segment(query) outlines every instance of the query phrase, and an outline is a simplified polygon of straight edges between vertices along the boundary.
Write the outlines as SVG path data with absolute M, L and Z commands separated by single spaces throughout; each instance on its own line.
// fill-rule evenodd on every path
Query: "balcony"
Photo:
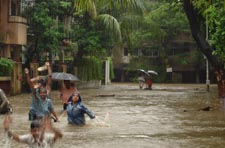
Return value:
M 10 31 L 9 38 L 9 44 L 15 44 L 22 45 L 26 45 L 27 41 L 27 20 L 24 18 L 20 16 L 11 16 L 10 15 L 8 24 L 9 26 L 9 33 Z
M 24 18 L 20 16 L 9 16 L 8 21 L 4 23 L 3 27 L 0 30 L 1 34 L 0 38 L 0 42 L 7 44 L 22 45 L 26 45 L 27 43 L 27 20 Z

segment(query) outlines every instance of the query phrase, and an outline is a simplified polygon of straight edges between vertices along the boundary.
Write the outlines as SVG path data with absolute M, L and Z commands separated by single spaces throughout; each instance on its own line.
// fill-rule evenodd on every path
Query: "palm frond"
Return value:
M 113 2 L 122 7 L 123 8 L 128 9 L 128 10 L 142 13 L 145 9 L 144 5 L 142 0 L 111 0 L 111 2 Z
M 98 16 L 98 21 L 105 27 L 107 31 L 112 33 L 113 37 L 118 41 L 120 42 L 121 40 L 121 34 L 120 25 L 116 18 L 115 18 L 112 16 L 108 14 L 102 14 Z
M 97 13 L 96 6 L 94 0 L 76 0 L 75 2 L 75 6 L 74 6 L 77 12 L 78 11 L 87 11 L 93 19 L 96 19 L 97 17 Z

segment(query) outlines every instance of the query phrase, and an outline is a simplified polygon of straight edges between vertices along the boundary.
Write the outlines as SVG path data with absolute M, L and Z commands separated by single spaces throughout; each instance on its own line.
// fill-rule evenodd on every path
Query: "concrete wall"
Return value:
M 14 60 L 15 62 L 14 67 L 11 78 L 9 81 L 9 84 L 7 83 L 10 87 L 10 94 L 14 95 L 17 94 L 21 93 L 22 68 L 22 65 L 20 61 L 20 53 L 22 49 L 22 45 L 26 45 L 27 43 L 27 20 L 19 15 L 20 15 L 20 0 L 15 1 L 9 0 L 0 0 L 0 52 L 0 57 L 10 58 Z M 6 82 L 4 81 L 0 81 L 1 84 L 6 85 L 6 84 L 2 84 Z M 13 53 L 13 58 L 11 54 L 11 53 Z M 11 5 L 12 3 L 13 1 L 13 6 Z

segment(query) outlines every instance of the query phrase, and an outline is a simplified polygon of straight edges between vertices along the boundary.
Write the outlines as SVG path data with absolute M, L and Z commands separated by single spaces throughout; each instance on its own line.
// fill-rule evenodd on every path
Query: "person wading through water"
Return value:
M 31 108 L 29 112 L 29 120 L 41 119 L 42 118 L 46 116 L 53 117 L 54 121 L 57 122 L 58 120 L 58 118 L 55 112 L 50 98 L 49 97 L 47 87 L 43 84 L 38 81 L 37 85 L 36 83 L 35 85 L 31 80 L 29 76 L 29 71 L 26 67 L 25 69 L 25 73 L 27 78 L 27 81 L 30 86 L 32 93 L 32 97 Z M 51 116 L 52 115 L 54 116 Z
M 60 90 L 59 99 L 61 99 L 63 103 L 63 110 L 65 111 L 67 108 L 69 97 L 75 92 L 79 93 L 78 92 L 78 91 L 74 84 L 75 83 L 73 83 L 69 80 L 64 80 L 62 86 Z
M 30 148 L 40 148 L 53 147 L 53 145 L 56 141 L 57 140 L 63 136 L 61 132 L 62 131 L 60 131 L 52 126 L 51 122 L 48 118 L 44 118 L 41 122 L 41 120 L 33 120 L 30 125 L 30 133 L 22 135 L 18 135 L 10 131 L 10 124 L 12 123 L 12 119 L 10 116 L 6 116 L 4 119 L 3 123 L 4 129 L 9 138 L 15 140 L 15 141 L 27 144 L 29 147 Z

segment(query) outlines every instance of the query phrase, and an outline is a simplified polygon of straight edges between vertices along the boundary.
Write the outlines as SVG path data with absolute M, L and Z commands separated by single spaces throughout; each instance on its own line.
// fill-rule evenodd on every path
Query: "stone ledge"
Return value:
M 0 81 L 10 81 L 11 79 L 11 77 L 9 76 L 0 76 Z

